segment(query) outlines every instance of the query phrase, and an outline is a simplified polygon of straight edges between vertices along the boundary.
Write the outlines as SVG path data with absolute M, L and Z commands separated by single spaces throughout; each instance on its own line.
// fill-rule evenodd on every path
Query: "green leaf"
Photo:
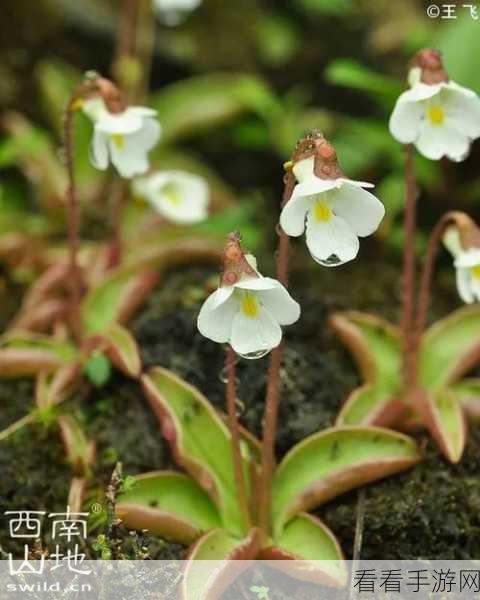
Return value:
M 268 119 L 279 110 L 278 102 L 263 80 L 250 74 L 215 73 L 194 77 L 165 87 L 150 98 L 150 105 L 157 110 L 163 129 L 162 141 L 168 142 L 197 133 L 226 122 L 248 111 L 254 112 Z
M 121 268 L 113 273 L 88 293 L 83 302 L 81 310 L 84 329 L 87 335 L 107 332 L 116 322 L 125 322 L 144 300 L 156 280 L 155 274 L 149 271 L 139 271 L 133 268 Z
M 400 388 L 400 373 L 401 361 L 399 337 L 398 330 L 389 323 L 372 315 L 351 311 L 333 314 L 329 321 L 333 328 L 350 351 L 366 383 L 352 392 L 342 408 L 337 420 L 337 424 L 346 425 L 384 423 L 388 422 L 391 409 Z
M 282 563 L 281 569 L 299 579 L 321 583 L 336 587 L 342 587 L 346 584 L 348 575 L 341 549 L 333 533 L 317 518 L 306 513 L 301 513 L 289 521 L 289 522 L 274 541 L 275 547 L 266 553 L 265 559 L 269 554 L 273 558 L 283 559 L 290 558 L 292 568 L 288 569 L 288 563 Z M 307 567 L 304 561 L 316 561 Z M 295 561 L 302 561 L 300 564 Z
M 274 534 L 277 539 L 283 528 L 290 518 L 299 512 L 311 509 L 353 488 L 406 469 L 418 462 L 420 457 L 415 442 L 407 436 L 377 427 L 345 427 L 330 429 L 310 436 L 292 448 L 283 459 L 274 475 L 272 494 L 273 502 L 273 522 Z
M 84 374 L 91 382 L 97 388 L 103 387 L 110 379 L 112 370 L 110 361 L 103 352 L 97 350 L 92 353 L 87 360 L 84 366 Z
M 107 342 L 108 346 L 106 351 L 110 359 L 116 367 L 123 371 L 127 376 L 135 378 L 139 376 L 141 371 L 141 365 L 140 352 L 136 342 L 130 332 L 119 324 L 113 324 L 108 331 L 102 334 L 102 338 Z
M 245 531 L 245 525 L 242 520 L 236 492 L 229 430 L 221 418 L 203 395 L 196 389 L 165 369 L 157 367 L 150 370 L 142 379 L 144 390 L 161 423 L 163 435 L 172 446 L 176 461 L 187 470 L 206 491 L 214 501 L 221 515 L 223 525 L 234 534 L 242 535 Z M 242 448 L 244 463 L 244 474 L 247 482 L 249 474 L 248 444 L 243 444 Z
M 78 422 L 71 415 L 61 415 L 58 419 L 60 430 L 68 461 L 76 472 L 82 474 L 86 474 L 95 461 L 96 450 L 94 442 L 89 440 Z
M 74 346 L 68 342 L 57 340 L 44 335 L 18 330 L 20 331 L 11 331 L 0 338 L 0 377 L 13 377 L 34 375 L 43 371 L 52 372 L 65 365 L 72 364 L 77 360 L 77 352 Z
M 480 305 L 474 305 L 459 309 L 430 327 L 423 337 L 420 348 L 419 366 L 421 384 L 428 389 L 439 389 L 457 380 L 474 366 L 478 364 L 480 357 Z
M 325 78 L 331 83 L 359 90 L 368 93 L 373 99 L 382 101 L 388 107 L 393 107 L 397 97 L 403 92 L 403 87 L 400 82 L 393 78 L 377 73 L 365 65 L 355 60 L 342 58 L 332 61 L 327 67 L 325 73 Z
M 182 600 L 207 600 L 221 597 L 222 593 L 230 584 L 249 564 L 249 559 L 253 559 L 257 556 L 259 547 L 258 531 L 253 529 L 245 539 L 237 539 L 224 530 L 217 529 L 209 532 L 199 539 L 190 552 L 182 580 L 180 596 Z
M 450 386 L 450 389 L 461 404 L 469 417 L 476 421 L 480 421 L 480 378 L 470 378 L 461 381 Z
M 461 404 L 458 398 L 451 390 L 443 389 L 439 389 L 431 393 L 426 392 L 422 398 L 420 405 L 420 409 L 423 416 L 423 421 L 430 431 L 431 435 L 437 442 L 444 455 L 453 463 L 459 463 L 466 443 L 466 423 Z
M 53 207 L 59 209 L 62 205 L 67 182 L 66 172 L 57 155 L 57 150 L 49 134 L 45 131 L 34 125 L 23 116 L 16 113 L 6 113 L 3 118 L 4 127 L 10 136 L 11 143 L 7 153 L 7 159 L 14 160 L 34 187 L 39 199 L 40 203 L 45 210 L 49 210 Z
M 220 519 L 214 506 L 205 492 L 189 477 L 181 473 L 161 471 L 138 475 L 135 479 L 136 484 L 129 490 L 124 492 L 119 496 L 116 509 L 117 514 L 127 527 L 138 529 L 147 529 L 151 532 L 184 544 L 189 544 L 208 530 L 220 527 Z

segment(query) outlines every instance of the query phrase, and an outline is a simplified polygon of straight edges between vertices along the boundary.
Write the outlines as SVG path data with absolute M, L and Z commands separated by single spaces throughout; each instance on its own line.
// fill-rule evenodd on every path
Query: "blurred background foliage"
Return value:
M 156 20 L 153 31 L 154 50 L 148 104 L 157 109 L 165 132 L 152 160 L 157 168 L 182 167 L 205 175 L 212 186 L 214 214 L 201 228 L 223 234 L 231 228 L 242 228 L 248 246 L 254 246 L 265 237 L 260 225 L 266 212 L 276 216 L 282 187 L 282 163 L 289 158 L 296 140 L 315 126 L 335 143 L 343 169 L 349 177 L 376 182 L 378 195 L 386 205 L 387 216 L 376 238 L 386 252 L 397 257 L 402 245 L 401 217 L 403 206 L 403 149 L 388 133 L 388 117 L 399 94 L 403 91 L 407 60 L 422 46 L 439 47 L 453 79 L 480 92 L 480 73 L 475 58 L 480 52 L 480 20 L 474 20 L 466 10 L 459 11 L 455 20 L 429 19 L 426 14 L 427 3 L 411 0 L 289 0 L 206 0 L 178 27 L 169 27 Z M 59 235 L 63 226 L 62 199 L 66 184 L 61 151 L 62 114 L 70 92 L 85 70 L 93 69 L 109 76 L 115 49 L 121 2 L 113 0 L 14 0 L 6 0 L 0 22 L 0 97 L 1 113 L 0 170 L 0 234 L 20 231 L 30 236 Z M 435 220 L 448 208 L 457 207 L 478 216 L 480 149 L 476 144 L 469 159 L 460 165 L 417 159 L 417 171 L 422 188 L 419 249 L 425 244 L 425 237 Z M 106 203 L 94 203 L 102 175 L 90 166 L 87 149 L 92 127 L 84 116 L 77 119 L 77 165 L 80 194 L 87 216 L 86 236 L 101 235 Z M 134 222 L 142 208 L 132 202 L 125 223 Z

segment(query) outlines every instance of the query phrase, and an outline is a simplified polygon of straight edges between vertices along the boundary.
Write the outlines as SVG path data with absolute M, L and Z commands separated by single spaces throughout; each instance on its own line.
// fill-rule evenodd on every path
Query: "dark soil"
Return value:
M 330 311 L 347 307 L 376 310 L 390 318 L 395 318 L 399 285 L 397 271 L 386 269 L 382 260 L 382 281 L 371 281 L 380 271 L 380 263 L 372 258 L 341 269 L 297 271 L 292 280 L 293 294 L 302 306 L 301 322 L 287 330 L 285 360 L 282 372 L 282 398 L 277 449 L 279 455 L 308 434 L 331 425 L 339 406 L 349 390 L 358 384 L 358 375 L 347 354 L 328 328 L 326 318 Z M 453 467 L 441 457 L 431 441 L 420 437 L 419 442 L 426 445 L 425 460 L 406 473 L 366 487 L 363 559 L 422 558 L 464 559 L 480 557 L 480 428 L 472 426 L 470 440 L 461 464 Z M 166 278 L 164 286 L 153 293 L 144 309 L 131 324 L 141 348 L 145 367 L 160 365 L 169 368 L 196 386 L 219 408 L 224 405 L 223 351 L 220 346 L 203 338 L 196 330 L 196 318 L 201 300 L 208 292 L 209 270 L 193 269 L 187 272 L 172 273 Z M 101 390 L 85 390 L 62 408 L 74 413 L 97 443 L 99 452 L 91 498 L 100 497 L 97 490 L 105 488 L 116 460 L 122 461 L 126 475 L 174 466 L 168 449 L 159 432 L 157 422 L 136 383 L 117 375 Z M 38 425 L 18 432 L 0 447 L 0 469 L 1 477 L 0 512 L 19 509 L 58 511 L 65 509 L 71 472 L 65 461 L 55 425 L 48 427 Z M 242 404 L 242 422 L 258 435 L 263 407 L 266 360 L 242 361 L 238 364 L 239 394 Z M 355 490 L 319 509 L 318 514 L 337 535 L 347 556 L 351 556 L 358 494 Z M 4 427 L 27 412 L 32 403 L 32 385 L 24 381 L 4 382 L 0 383 L 0 428 Z M 153 558 L 181 557 L 185 549 L 150 535 L 149 550 Z M 17 551 L 18 547 L 9 539 L 6 518 L 0 521 L 0 538 L 5 551 Z M 451 307 L 452 295 L 448 289 L 441 296 Z M 446 307 L 436 304 L 434 311 L 441 314 Z M 299 284 L 308 280 L 309 286 Z

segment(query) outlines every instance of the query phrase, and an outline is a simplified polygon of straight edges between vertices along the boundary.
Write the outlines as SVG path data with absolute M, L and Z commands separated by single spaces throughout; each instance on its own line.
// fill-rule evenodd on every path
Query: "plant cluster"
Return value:
M 422 459 L 415 440 L 403 432 L 425 426 L 449 461 L 460 461 L 467 436 L 465 409 L 478 404 L 479 381 L 463 378 L 480 360 L 480 309 L 473 301 L 480 299 L 480 231 L 466 213 L 448 211 L 433 229 L 417 286 L 415 237 L 418 191 L 414 169 L 414 149 L 430 160 L 466 158 L 473 140 L 480 136 L 480 98 L 449 79 L 438 51 L 427 49 L 416 54 L 408 73 L 409 88 L 398 99 L 390 119 L 390 132 L 405 148 L 405 231 L 401 322 L 397 327 L 374 315 L 352 312 L 332 314 L 330 323 L 356 359 L 365 383 L 350 394 L 340 411 L 334 427 L 313 434 L 292 447 L 277 465 L 275 448 L 283 352 L 283 327 L 295 325 L 302 313 L 288 288 L 290 238 L 305 235 L 309 254 L 322 267 L 337 268 L 358 256 L 361 238 L 374 234 L 385 215 L 384 204 L 369 190 L 373 184 L 351 179 L 343 171 L 335 147 L 317 130 L 300 139 L 285 167 L 284 192 L 278 216 L 272 217 L 271 228 L 279 220 L 275 278 L 262 275 L 254 255 L 244 252 L 240 232 L 229 233 L 225 248 L 218 235 L 192 227 L 209 215 L 212 188 L 204 176 L 177 168 L 151 168 L 150 155 L 166 131 L 155 110 L 141 105 L 147 74 L 138 72 L 134 25 L 125 31 L 116 61 L 115 82 L 89 71 L 68 96 L 63 134 L 68 193 L 57 194 L 66 215 L 68 245 L 59 245 L 52 233 L 34 237 L 27 230 L 14 239 L 16 252 L 36 244 L 35 276 L 14 319 L 0 341 L 0 376 L 35 378 L 35 410 L 0 434 L 2 441 L 22 427 L 47 420 L 57 423 L 73 472 L 68 503 L 74 511 L 85 502 L 96 449 L 64 403 L 84 383 L 102 386 L 109 378 L 112 365 L 141 385 L 181 471 L 155 471 L 135 476 L 135 482 L 107 490 L 110 529 L 120 523 L 191 546 L 182 591 L 185 599 L 217 593 L 233 577 L 228 560 L 219 568 L 205 566 L 201 559 L 300 559 L 289 567 L 293 577 L 344 586 L 347 575 L 341 549 L 333 533 L 311 511 L 346 491 L 407 469 Z M 126 323 L 157 283 L 161 270 L 173 264 L 191 264 L 195 259 L 221 261 L 219 284 L 203 303 L 198 316 L 198 330 L 207 339 L 225 346 L 225 414 L 218 412 L 200 392 L 161 365 L 143 370 L 139 348 Z M 261 440 L 239 425 L 236 360 L 262 360 L 269 355 Z M 442 239 L 453 256 L 459 295 L 469 305 L 426 328 L 436 254 Z M 85 199 L 103 197 L 106 191 L 111 199 L 109 236 L 95 244 L 80 236 Z M 81 163 L 85 158 L 76 144 L 76 119 L 90 119 L 90 159 L 101 178 L 80 181 L 75 155 Z M 198 3 L 158 0 L 155 5 L 171 25 Z M 96 548 L 104 559 L 116 555 L 106 536 L 97 538 Z M 52 162 L 53 179 L 57 187 L 59 163 Z M 18 116 L 10 115 L 12 126 L 25 126 Z M 12 253 L 2 252 L 13 269 Z

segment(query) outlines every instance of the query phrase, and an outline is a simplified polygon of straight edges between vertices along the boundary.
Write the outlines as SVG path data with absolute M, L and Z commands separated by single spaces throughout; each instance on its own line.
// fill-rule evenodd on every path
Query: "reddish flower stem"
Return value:
M 428 244 L 427 252 L 421 276 L 420 288 L 418 296 L 416 326 L 416 330 L 417 346 L 419 343 L 427 324 L 427 318 L 431 295 L 431 287 L 435 263 L 440 243 L 446 229 L 451 222 L 456 220 L 457 216 L 462 214 L 455 211 L 449 211 L 443 215 L 437 223 L 430 236 Z
M 283 344 L 281 344 L 271 352 L 267 381 L 267 386 L 263 424 L 262 457 L 259 499 L 259 526 L 266 537 L 270 529 L 271 509 L 271 487 L 275 458 L 275 443 L 278 417 L 280 373 L 283 355 Z M 288 282 L 289 250 L 289 236 L 279 227 L 279 241 L 277 255 L 277 278 L 285 287 Z M 293 173 L 288 171 L 284 179 L 285 186 L 282 202 L 282 207 L 287 203 L 292 194 L 295 183 Z
M 247 493 L 241 451 L 239 426 L 236 407 L 236 376 L 235 353 L 231 347 L 229 346 L 226 352 L 225 366 L 227 374 L 226 394 L 228 417 L 229 428 L 231 436 L 231 443 L 235 482 L 237 494 L 243 522 L 248 531 L 251 526 L 250 512 L 248 506 Z
M 121 263 L 123 246 L 122 248 L 122 237 L 121 233 L 122 229 L 122 223 L 124 208 L 124 202 L 127 191 L 127 186 L 125 181 L 118 177 L 113 182 L 111 189 L 112 213 L 111 211 L 112 221 L 112 239 L 110 245 L 109 267 L 113 268 L 117 266 Z
M 417 190 L 414 169 L 414 149 L 412 145 L 407 145 L 405 151 L 405 192 L 406 196 L 405 207 L 404 230 L 405 236 L 404 245 L 402 291 L 402 306 L 401 329 L 402 336 L 403 374 L 404 386 L 407 393 L 415 386 L 417 365 L 416 347 L 416 337 L 414 329 L 415 291 L 415 264 L 416 260 L 415 252 L 416 216 Z
M 67 211 L 69 254 L 69 273 L 68 280 L 70 291 L 70 303 L 69 320 L 71 329 L 78 342 L 81 338 L 80 319 L 80 304 L 82 289 L 82 276 L 78 261 L 80 217 L 76 191 L 74 157 L 74 147 L 73 130 L 76 105 L 85 93 L 92 89 L 92 83 L 84 82 L 78 86 L 72 95 L 67 106 L 64 125 L 64 147 L 68 178 L 67 201 Z

